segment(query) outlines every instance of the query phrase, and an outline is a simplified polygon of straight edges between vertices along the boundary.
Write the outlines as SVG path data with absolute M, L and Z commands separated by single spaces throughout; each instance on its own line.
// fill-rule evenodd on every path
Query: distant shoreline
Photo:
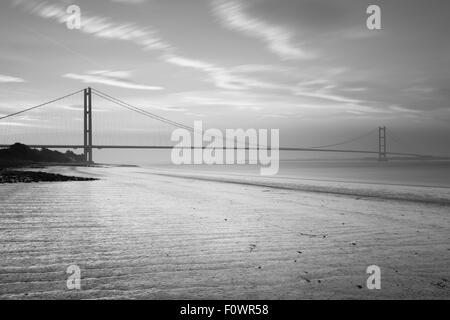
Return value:
M 377 199 L 381 201 L 390 200 L 394 201 L 411 202 L 441 206 L 450 206 L 450 199 L 447 191 L 449 187 L 407 185 L 395 184 L 375 183 L 310 179 L 287 179 L 284 177 L 267 179 L 263 177 L 239 175 L 223 175 L 215 173 L 180 172 L 169 170 L 148 171 L 149 174 L 191 180 L 213 182 L 251 186 L 275 189 L 327 194 L 341 196 L 352 197 L 356 199 Z

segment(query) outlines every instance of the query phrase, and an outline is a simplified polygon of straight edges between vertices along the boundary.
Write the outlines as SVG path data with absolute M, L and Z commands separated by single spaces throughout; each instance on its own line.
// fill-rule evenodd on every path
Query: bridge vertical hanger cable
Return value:
M 132 105 L 121 100 L 113 97 L 96 89 L 92 89 L 95 94 L 105 99 L 115 103 L 135 112 L 137 112 L 150 117 L 157 120 L 173 125 L 179 128 L 183 128 L 193 132 L 195 132 L 195 129 L 191 127 L 182 124 L 154 114 L 145 110 Z M 349 143 L 366 137 L 372 134 L 378 130 L 378 127 L 364 134 L 351 139 L 347 140 L 337 143 L 329 145 L 310 147 L 308 148 L 316 149 L 332 147 Z M 267 148 L 267 146 L 263 146 L 259 145 L 255 146 L 250 146 L 246 143 L 245 148 Z M 224 141 L 228 140 L 225 137 Z
M 190 131 L 195 132 L 195 128 L 193 128 L 152 113 L 127 103 L 92 88 L 92 93 L 102 98 L 129 110 L 176 127 L 185 129 Z M 369 153 L 373 154 L 378 152 L 373 151 L 353 150 L 327 150 L 324 148 L 346 144 L 368 136 L 377 130 L 375 129 L 366 134 L 334 144 L 304 148 L 299 148 L 279 147 L 280 150 L 289 151 L 315 151 L 342 152 Z M 0 120 L 6 119 L 50 104 L 75 95 L 83 91 L 85 89 L 82 89 L 49 101 L 6 115 L 0 117 Z M 10 132 L 15 141 L 19 140 L 23 141 L 26 137 L 31 136 L 36 137 L 35 131 L 27 132 L 32 129 L 29 127 L 25 128 L 26 134 L 22 132 L 18 133 L 10 128 L 7 124 L 6 128 L 7 132 Z M 58 145 L 41 143 L 43 144 L 35 144 L 34 147 L 65 148 L 77 148 L 80 146 L 76 144 L 70 145 Z M 390 152 L 389 155 L 396 155 L 422 157 L 427 155 L 412 154 L 410 153 L 402 153 Z M 263 146 L 249 146 L 249 143 L 246 143 L 245 149 L 268 148 Z M 43 133 L 46 135 L 44 141 L 48 141 L 54 134 L 48 131 Z M 71 120 L 67 119 L 62 127 L 67 128 Z M 57 139 L 62 139 L 64 135 L 57 135 Z M 0 147 L 4 147 L 8 145 L 2 143 Z M 224 136 L 225 140 L 232 141 Z M 113 146 L 105 146 L 108 147 L 115 147 Z M 242 147 L 234 147 L 237 148 L 244 148 Z M 394 141 L 396 140 L 394 135 Z M 233 146 L 235 141 L 233 140 Z
M 378 128 L 375 129 L 370 131 L 364 134 L 351 139 L 350 139 L 340 142 L 334 144 L 318 146 L 313 146 L 307 148 L 317 149 L 333 147 L 345 144 L 350 143 L 355 141 L 366 137 L 378 131 Z
M 159 121 L 161 121 L 176 127 L 188 130 L 195 133 L 196 129 L 160 116 L 125 102 L 119 99 L 113 97 L 96 89 L 92 89 L 93 93 L 98 96 L 125 108 L 149 117 Z M 255 146 L 251 146 L 246 143 L 245 148 L 250 148 L 257 149 L 261 148 L 264 149 L 269 147 L 259 145 Z M 231 140 L 224 137 L 224 142 Z M 234 139 L 233 141 L 232 140 L 234 146 Z
M 98 96 L 109 101 L 121 106 L 130 110 L 141 114 L 166 123 L 177 127 L 180 128 L 186 129 L 190 131 L 194 131 L 194 128 L 185 125 L 157 115 L 145 110 L 132 105 L 121 100 L 113 97 L 107 94 L 95 89 L 92 89 L 93 93 Z
M 406 146 L 406 150 L 409 152 L 414 152 L 414 150 L 418 150 L 416 149 L 418 148 L 409 143 L 404 140 L 397 135 L 396 132 L 392 132 L 392 130 L 390 130 L 389 135 L 391 140 L 395 142 L 401 146 Z M 426 147 L 424 144 L 420 143 L 421 148 L 422 147 Z
M 27 141 L 27 137 L 36 137 L 36 132 L 29 132 L 32 128 L 28 126 L 22 126 L 21 132 L 17 132 L 17 130 L 13 130 L 8 121 L 5 121 L 5 126 L 8 133 L 6 136 L 8 141 L 9 142 L 5 141 L 5 143 L 11 143 L 18 142 L 27 143 L 31 144 L 31 141 Z M 40 104 L 11 113 L 0 117 L 0 120 L 8 119 L 25 113 L 54 103 L 70 97 L 80 93 L 84 90 L 82 89 L 77 91 L 76 91 L 54 99 L 48 101 Z M 62 137 L 59 135 L 49 135 L 49 132 L 43 128 L 44 131 L 39 134 L 39 140 L 45 141 L 49 141 L 50 136 L 53 140 L 56 136 L 57 139 Z

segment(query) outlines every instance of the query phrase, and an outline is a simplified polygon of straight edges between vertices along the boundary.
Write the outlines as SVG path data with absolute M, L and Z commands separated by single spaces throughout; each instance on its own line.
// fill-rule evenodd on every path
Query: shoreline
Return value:
M 403 201 L 442 206 L 450 206 L 450 187 L 383 183 L 343 181 L 328 179 L 312 179 L 308 178 L 279 176 L 265 177 L 252 174 L 242 174 L 231 172 L 205 171 L 194 171 L 177 168 L 168 169 L 167 167 L 144 167 L 136 165 L 118 164 L 96 163 L 89 167 L 77 163 L 67 165 L 63 163 L 36 163 L 18 168 L 0 168 L 0 184 L 11 183 L 82 181 L 100 180 L 92 177 L 98 174 L 89 174 L 82 168 L 97 168 L 140 169 L 142 173 L 147 174 L 199 181 L 206 181 L 285 190 L 349 197 L 355 199 L 364 199 Z
M 122 169 L 139 169 L 141 173 L 197 181 L 206 181 L 276 189 L 341 196 L 357 199 L 368 199 L 394 201 L 402 201 L 441 206 L 450 206 L 450 187 L 435 186 L 361 182 L 343 181 L 328 179 L 316 179 L 280 176 L 266 177 L 250 174 L 242 174 L 230 172 L 205 171 L 205 172 L 185 170 L 183 168 L 169 169 L 165 167 L 144 167 L 136 165 L 97 163 L 89 167 L 78 164 L 67 165 L 63 164 L 46 163 L 44 164 L 34 164 L 19 168 L 0 169 L 0 184 L 11 183 L 44 182 L 85 181 L 100 180 L 93 177 L 98 175 L 89 173 L 83 168 Z
M 446 187 L 437 187 L 375 183 L 354 182 L 330 180 L 317 180 L 297 178 L 275 177 L 268 178 L 252 175 L 218 174 L 215 172 L 208 172 L 204 173 L 200 172 L 184 172 L 180 170 L 166 170 L 149 168 L 147 172 L 155 175 L 203 181 L 226 183 L 294 191 L 325 194 L 341 196 L 345 196 L 353 198 L 367 198 L 377 200 L 382 200 L 403 201 L 444 206 L 450 206 L 450 188 Z

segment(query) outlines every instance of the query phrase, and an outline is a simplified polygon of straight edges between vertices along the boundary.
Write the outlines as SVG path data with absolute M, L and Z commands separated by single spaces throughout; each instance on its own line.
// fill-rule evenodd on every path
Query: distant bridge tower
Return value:
M 378 160 L 381 161 L 387 161 L 386 148 L 386 128 L 385 126 L 383 127 L 379 127 L 379 145 Z
M 93 164 L 92 149 L 92 98 L 91 87 L 84 89 L 84 153 L 85 161 L 89 164 Z

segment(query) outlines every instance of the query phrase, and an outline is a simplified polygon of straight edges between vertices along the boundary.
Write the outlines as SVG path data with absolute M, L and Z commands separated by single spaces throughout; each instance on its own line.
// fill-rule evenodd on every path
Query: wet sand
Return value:
M 67 299 L 78 298 L 212 299 L 375 299 L 384 298 L 415 299 L 450 298 L 450 218 L 449 205 L 414 201 L 331 193 L 247 183 L 213 181 L 217 178 L 199 180 L 192 176 L 182 178 L 140 168 L 51 168 L 49 172 L 101 178 L 97 181 L 22 183 L 0 186 L 0 299 L 49 298 Z M 366 267 L 373 264 L 381 267 L 381 290 L 366 289 Z M 81 268 L 81 290 L 68 290 L 66 268 L 74 263 Z

